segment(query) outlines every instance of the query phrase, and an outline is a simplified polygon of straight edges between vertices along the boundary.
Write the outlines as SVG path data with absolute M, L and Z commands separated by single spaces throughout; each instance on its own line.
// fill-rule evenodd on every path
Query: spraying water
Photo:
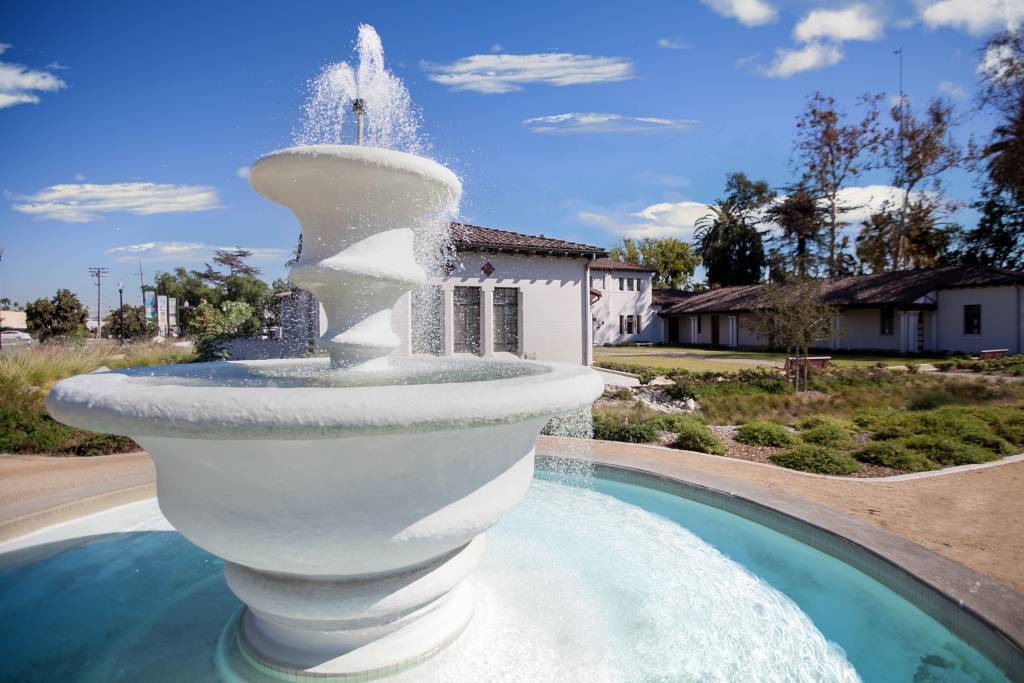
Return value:
M 303 120 L 293 136 L 296 145 L 326 144 L 353 144 L 357 142 L 357 121 L 351 106 L 358 100 L 365 106 L 363 144 L 423 155 L 428 151 L 420 131 L 420 117 L 414 108 L 408 91 L 402 81 L 385 66 L 381 39 L 373 27 L 364 24 L 359 26 L 353 64 L 344 61 L 326 66 L 310 84 L 310 93 L 305 105 Z

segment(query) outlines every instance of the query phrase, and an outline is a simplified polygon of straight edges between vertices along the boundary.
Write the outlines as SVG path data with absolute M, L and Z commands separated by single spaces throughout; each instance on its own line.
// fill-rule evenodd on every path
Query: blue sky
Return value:
M 147 276 L 180 265 L 198 269 L 216 246 L 252 247 L 267 279 L 285 275 L 283 264 L 299 233 L 294 216 L 256 196 L 239 170 L 269 150 L 289 146 L 306 96 L 306 84 L 325 64 L 349 58 L 359 23 L 373 24 L 383 40 L 388 65 L 407 84 L 436 158 L 454 169 L 464 181 L 463 219 L 484 225 L 611 246 L 622 234 L 690 237 L 694 218 L 721 194 L 725 173 L 738 170 L 781 187 L 792 179 L 789 162 L 794 122 L 808 95 L 819 89 L 849 106 L 864 91 L 896 91 L 896 47 L 905 48 L 905 89 L 915 106 L 939 95 L 951 99 L 965 115 L 957 137 L 986 134 L 992 122 L 969 111 L 986 36 L 1024 19 L 1024 0 L 927 0 L 900 2 L 828 2 L 824 0 L 680 0 L 673 2 L 360 3 L 350 2 L 157 2 L 30 3 L 0 1 L 0 232 L 0 294 L 23 303 L 67 286 L 91 303 L 96 297 L 88 266 L 109 266 L 104 303 L 115 300 L 117 280 L 126 281 L 126 301 L 138 304 L 138 258 Z M 973 181 L 962 173 L 946 178 L 952 196 L 970 199 Z M 857 181 L 862 186 L 885 186 L 889 175 L 882 171 Z

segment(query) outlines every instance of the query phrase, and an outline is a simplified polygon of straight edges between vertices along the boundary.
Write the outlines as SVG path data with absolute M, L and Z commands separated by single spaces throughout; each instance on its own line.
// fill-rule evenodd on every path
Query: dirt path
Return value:
M 794 472 L 773 466 L 720 457 L 656 447 L 597 441 L 588 442 L 540 437 L 537 451 L 585 454 L 615 453 L 645 459 L 669 461 L 703 472 L 747 480 L 849 514 L 916 542 L 1018 590 L 1024 591 L 1024 462 L 1019 461 L 998 466 L 903 481 L 886 482 L 882 480 L 830 478 Z

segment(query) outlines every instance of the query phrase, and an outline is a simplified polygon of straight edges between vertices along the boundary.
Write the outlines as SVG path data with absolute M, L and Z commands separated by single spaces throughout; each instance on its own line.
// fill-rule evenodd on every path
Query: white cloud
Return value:
M 883 22 L 873 14 L 870 8 L 862 4 L 857 4 L 846 8 L 834 10 L 820 9 L 809 12 L 794 28 L 794 38 L 805 43 L 823 39 L 838 41 L 874 41 L 882 37 L 883 29 Z
M 505 52 L 505 49 L 503 45 L 499 43 L 495 43 L 491 46 L 490 51 L 496 53 Z
M 696 223 L 711 212 L 711 206 L 702 202 L 684 201 L 680 202 L 666 202 L 653 204 L 639 211 L 620 218 L 597 212 L 579 212 L 576 217 L 584 222 L 607 230 L 623 237 L 634 238 L 662 238 L 671 237 L 688 241 L 693 238 Z
M 980 36 L 990 32 L 1001 30 L 1014 30 L 1019 27 L 1024 19 L 1024 0 L 939 0 L 935 2 L 930 2 L 922 8 L 921 18 L 929 28 L 950 27 L 964 30 L 973 35 Z
M 762 25 L 774 22 L 777 17 L 777 11 L 773 6 L 762 0 L 700 0 L 706 5 L 722 16 L 734 18 L 746 26 L 750 27 Z
M 688 43 L 677 39 L 665 38 L 660 38 L 657 42 L 657 47 L 664 49 L 676 50 L 687 49 L 691 47 Z
M 74 176 L 74 180 L 78 182 L 85 181 L 86 177 L 83 173 L 78 173 Z
M 846 206 L 848 210 L 842 214 L 842 220 L 855 228 L 865 221 L 869 219 L 871 215 L 887 208 L 891 210 L 898 210 L 902 202 L 902 190 L 897 187 L 885 185 L 869 185 L 848 187 L 841 190 L 839 196 L 839 201 L 842 206 Z M 917 201 L 928 196 L 927 192 L 918 191 L 911 193 L 910 202 Z
M 1007 45 L 994 45 L 987 48 L 982 58 L 977 65 L 977 73 L 984 78 L 996 81 L 1000 81 L 1007 77 L 1007 68 L 1013 66 L 1018 58 L 1011 47 Z M 1012 69 L 1010 73 L 1016 73 L 1016 69 Z
M 216 249 L 233 249 L 237 246 L 219 246 L 196 242 L 165 242 L 158 241 L 113 247 L 106 252 L 120 262 L 133 262 L 140 260 L 155 262 L 173 262 L 179 264 L 201 263 L 211 260 Z M 283 261 L 288 258 L 289 251 L 285 249 L 244 247 L 252 252 L 251 262 L 266 262 Z
M 236 177 L 243 179 L 248 179 L 250 174 L 251 167 L 246 165 L 245 166 L 241 166 L 236 169 Z
M 696 121 L 684 119 L 671 119 L 651 117 L 635 117 L 609 113 L 568 113 L 524 119 L 523 124 L 531 132 L 550 134 L 592 133 L 631 133 L 677 130 L 687 130 L 696 125 Z
M 633 78 L 633 65 L 629 59 L 564 53 L 543 53 L 522 55 L 506 54 L 474 55 L 460 59 L 450 64 L 420 64 L 428 73 L 428 78 L 455 91 L 469 91 L 487 94 L 504 93 L 522 90 L 524 85 L 532 83 L 541 83 L 554 86 L 562 86 L 591 83 L 622 81 Z
M 0 62 L 0 109 L 11 107 L 21 104 L 36 104 L 41 101 L 38 93 L 58 91 L 66 87 L 66 82 L 47 71 L 32 69 L 22 65 L 8 62 Z M 0 55 L 5 52 L 12 46 L 0 42 Z
M 148 183 L 92 184 L 54 184 L 28 196 L 12 196 L 12 209 L 42 219 L 47 219 L 70 223 L 80 223 L 96 221 L 111 213 L 128 213 L 136 215 L 146 215 L 204 211 L 219 207 L 218 192 L 214 187 Z
M 963 87 L 952 81 L 945 80 L 939 82 L 937 85 L 937 89 L 942 93 L 954 99 L 963 99 L 967 97 L 967 93 Z
M 801 48 L 793 49 L 776 48 L 775 57 L 771 64 L 762 69 L 765 76 L 780 78 L 787 78 L 802 72 L 824 68 L 839 63 L 843 57 L 842 51 L 837 45 L 816 43 L 811 43 Z

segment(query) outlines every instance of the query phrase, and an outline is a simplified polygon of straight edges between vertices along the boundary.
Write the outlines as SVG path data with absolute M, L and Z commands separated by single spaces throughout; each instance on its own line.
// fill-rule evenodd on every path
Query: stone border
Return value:
M 733 513 L 784 534 L 848 564 L 901 595 L 988 658 L 1012 680 L 1024 680 L 1024 595 L 967 567 L 908 540 L 840 512 L 756 484 L 729 477 L 704 473 L 679 465 L 625 455 L 602 456 L 571 454 L 569 458 L 593 462 L 601 477 L 647 486 Z M 565 457 L 565 451 L 539 446 L 538 456 Z

